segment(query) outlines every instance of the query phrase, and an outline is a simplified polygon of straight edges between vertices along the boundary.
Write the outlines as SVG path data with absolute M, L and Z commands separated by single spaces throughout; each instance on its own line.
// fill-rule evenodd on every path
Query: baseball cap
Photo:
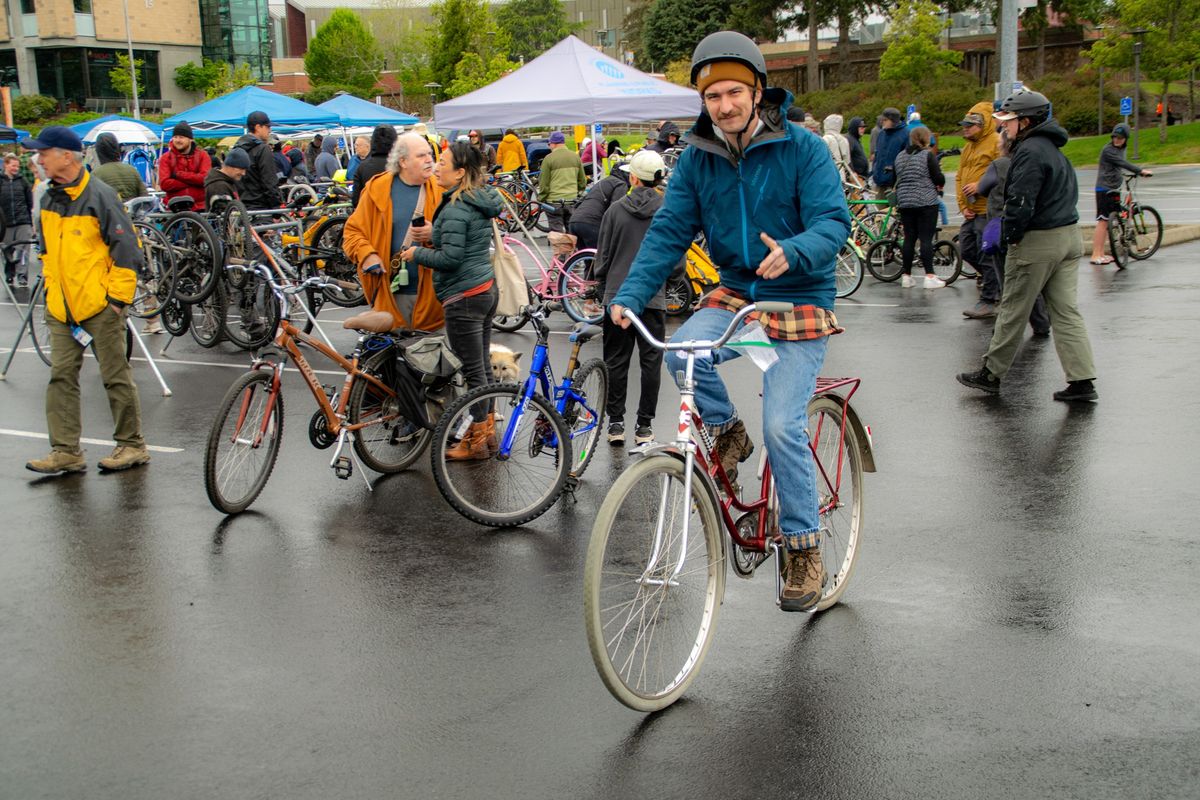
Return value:
M 49 126 L 41 131 L 38 137 L 23 140 L 19 143 L 23 148 L 31 150 L 59 149 L 82 153 L 83 145 L 81 138 L 72 129 L 62 126 Z
M 560 131 L 553 131 L 550 135 L 548 140 L 550 144 L 560 144 L 565 143 L 565 135 Z
M 963 119 L 958 123 L 960 127 L 964 127 L 972 125 L 982 126 L 984 123 L 984 119 L 981 113 L 972 112 L 965 115 Z
M 992 115 L 995 120 L 1003 122 L 1015 119 L 1019 116 L 1014 112 L 997 111 Z
M 248 116 L 246 122 L 246 128 L 250 130 L 259 125 L 272 125 L 268 115 L 262 111 L 253 111 Z
M 665 175 L 666 169 L 664 162 L 659 152 L 643 149 L 635 153 L 628 163 L 620 165 L 620 169 L 635 175 L 642 181 L 651 182 L 660 179 Z
M 243 148 L 235 147 L 226 154 L 223 165 L 234 168 L 247 169 L 252 165 L 248 153 Z

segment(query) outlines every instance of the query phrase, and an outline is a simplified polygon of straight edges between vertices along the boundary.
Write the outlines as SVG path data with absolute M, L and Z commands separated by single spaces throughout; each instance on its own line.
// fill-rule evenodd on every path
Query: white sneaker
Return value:
M 905 274 L 901 276 L 901 284 L 902 288 L 912 288 L 915 284 L 915 279 L 910 275 Z
M 946 286 L 945 281 L 932 274 L 927 274 L 924 279 L 924 289 L 931 289 L 942 288 Z

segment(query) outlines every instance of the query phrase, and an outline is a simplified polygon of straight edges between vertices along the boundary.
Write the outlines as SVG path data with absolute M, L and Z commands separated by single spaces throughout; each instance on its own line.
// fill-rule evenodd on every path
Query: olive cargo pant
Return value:
M 1078 261 L 1081 256 L 1081 239 L 1078 227 L 1071 225 L 1053 229 L 1028 231 L 1022 241 L 1009 247 L 1004 265 L 1004 288 L 992 339 L 984 359 L 988 372 L 1002 380 L 1010 367 L 1023 337 L 1026 323 L 1040 292 L 1044 296 L 1056 350 L 1068 381 L 1090 380 L 1096 377 L 1091 348 L 1084 322 L 1077 308 Z
M 125 318 L 107 305 L 103 311 L 80 324 L 94 339 L 93 347 L 106 391 L 114 424 L 114 438 L 117 444 L 138 447 L 144 446 L 141 429 L 139 396 L 126 355 Z M 51 344 L 51 378 L 47 389 L 45 407 L 51 449 L 72 452 L 79 452 L 82 427 L 79 376 L 84 358 L 84 349 L 72 335 L 70 326 L 47 313 Z

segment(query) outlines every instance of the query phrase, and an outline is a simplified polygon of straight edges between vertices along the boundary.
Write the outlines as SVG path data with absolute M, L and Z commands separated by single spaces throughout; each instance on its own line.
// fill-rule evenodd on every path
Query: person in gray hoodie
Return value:
M 613 203 L 604 214 L 600 226 L 594 274 L 603 286 L 603 296 L 606 307 L 611 304 L 629 273 L 630 267 L 655 214 L 664 202 L 659 188 L 666 174 L 666 167 L 660 153 L 643 148 L 622 169 L 629 173 L 630 193 Z M 654 441 L 652 423 L 658 401 L 663 353 L 646 342 L 632 329 L 622 329 L 606 313 L 603 320 L 603 357 L 609 368 L 609 387 L 606 412 L 609 418 L 608 441 L 617 447 L 625 442 L 624 421 L 629 367 L 635 343 L 638 347 L 641 372 L 641 390 L 638 407 L 635 443 L 640 445 Z M 666 307 L 664 292 L 662 286 L 647 304 L 640 317 L 651 334 L 660 340 L 665 339 Z
M 336 152 L 337 140 L 331 136 L 325 138 L 321 146 L 321 151 L 315 161 L 314 178 L 318 181 L 331 181 L 334 175 L 341 167 Z

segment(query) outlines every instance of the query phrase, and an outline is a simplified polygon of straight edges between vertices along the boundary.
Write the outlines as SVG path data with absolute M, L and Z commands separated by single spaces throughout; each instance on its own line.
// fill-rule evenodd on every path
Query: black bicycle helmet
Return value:
M 1115 138 L 1119 137 L 1129 139 L 1131 135 L 1129 127 L 1123 123 L 1116 124 L 1110 134 L 1111 138 Z
M 1038 92 L 1030 90 L 1021 90 L 1006 98 L 1000 108 L 1000 114 L 1015 114 L 1017 118 L 1029 118 L 1038 124 L 1050 116 L 1051 104 L 1046 96 Z
M 743 63 L 757 75 L 761 88 L 766 88 L 767 76 L 765 60 L 757 45 L 748 37 L 736 31 L 717 31 L 705 37 L 694 49 L 691 64 L 690 78 L 692 85 L 696 84 L 697 76 L 701 68 L 707 64 L 722 61 L 737 61 Z

